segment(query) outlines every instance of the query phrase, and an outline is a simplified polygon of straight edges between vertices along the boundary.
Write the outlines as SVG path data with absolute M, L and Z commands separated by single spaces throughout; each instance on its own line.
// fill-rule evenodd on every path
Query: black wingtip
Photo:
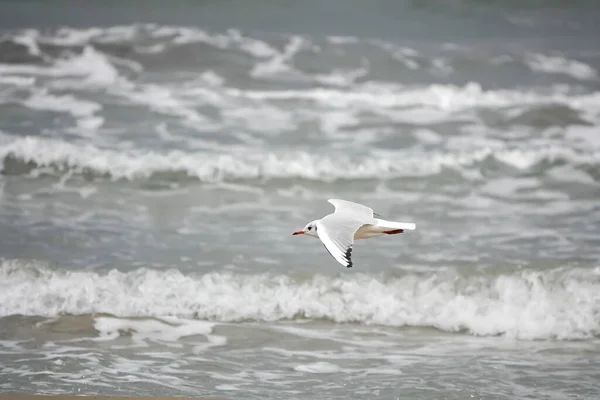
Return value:
M 348 262 L 347 268 L 352 268 L 353 266 L 353 262 L 351 258 L 352 250 L 352 246 L 350 246 L 346 251 L 345 255 L 346 259 Z
M 353 267 L 353 263 L 351 257 L 352 250 L 352 246 L 348 247 L 345 253 L 345 259 L 347 260 L 348 264 L 346 267 L 348 268 L 352 268 Z M 325 245 L 323 244 L 324 247 L 331 256 L 333 257 L 333 255 Z

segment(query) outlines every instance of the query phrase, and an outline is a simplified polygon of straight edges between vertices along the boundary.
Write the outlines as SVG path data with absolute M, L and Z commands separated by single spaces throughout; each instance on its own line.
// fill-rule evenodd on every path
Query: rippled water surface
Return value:
M 204 396 L 267 399 L 290 398 L 477 399 L 596 399 L 600 393 L 600 229 L 600 49 L 597 44 L 597 10 L 585 1 L 558 6 L 485 2 L 412 3 L 302 2 L 283 6 L 260 1 L 254 11 L 241 3 L 150 5 L 144 11 L 130 1 L 111 8 L 63 0 L 52 4 L 5 2 L 0 7 L 0 252 L 0 389 L 5 392 Z M 386 219 L 417 223 L 417 230 L 355 244 L 352 270 L 340 266 L 317 241 L 290 234 L 333 210 L 328 198 L 342 198 L 367 204 Z

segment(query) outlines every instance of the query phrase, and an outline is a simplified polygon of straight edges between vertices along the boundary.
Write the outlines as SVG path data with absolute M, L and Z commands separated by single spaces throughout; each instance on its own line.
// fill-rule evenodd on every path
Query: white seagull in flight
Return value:
M 413 223 L 409 223 L 389 221 L 377 218 L 380 215 L 374 214 L 372 209 L 366 206 L 349 201 L 338 199 L 331 199 L 327 200 L 336 208 L 334 212 L 318 220 L 310 222 L 301 230 L 294 232 L 293 235 L 305 234 L 320 239 L 332 257 L 345 267 L 350 268 L 354 265 L 351 258 L 353 243 L 354 239 L 365 239 L 380 236 L 385 234 L 389 235 L 402 233 L 406 230 L 414 230 L 417 226 Z

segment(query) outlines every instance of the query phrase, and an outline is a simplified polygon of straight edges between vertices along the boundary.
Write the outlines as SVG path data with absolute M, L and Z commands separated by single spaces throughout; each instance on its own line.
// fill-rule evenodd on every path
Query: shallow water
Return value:
M 1 4 L 0 71 L 0 257 L 0 388 L 4 391 L 95 394 L 217 396 L 231 398 L 418 398 L 429 399 L 596 398 L 598 394 L 600 311 L 600 138 L 600 61 L 593 4 L 580 1 L 560 8 L 489 2 L 478 6 L 462 2 L 374 4 L 296 3 L 288 7 L 261 2 L 262 14 L 236 3 L 147 7 L 144 11 L 126 1 L 117 9 L 60 0 L 55 8 L 39 3 L 32 13 L 15 1 Z M 357 243 L 353 251 L 354 269 L 342 268 L 316 240 L 291 236 L 292 232 L 333 210 L 328 198 L 343 198 L 367 204 L 386 219 L 417 223 L 416 231 Z

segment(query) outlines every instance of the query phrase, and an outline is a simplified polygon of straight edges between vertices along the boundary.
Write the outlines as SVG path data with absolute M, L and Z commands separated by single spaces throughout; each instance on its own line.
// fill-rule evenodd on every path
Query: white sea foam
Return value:
M 65 27 L 60 28 L 53 32 L 43 32 L 33 29 L 23 30 L 13 40 L 27 47 L 31 54 L 39 54 L 38 43 L 46 43 L 61 46 L 84 46 L 93 42 L 104 43 L 134 43 L 141 38 L 152 38 L 164 41 L 164 42 L 150 46 L 152 52 L 161 52 L 169 45 L 183 45 L 193 43 L 205 43 L 217 48 L 223 49 L 235 47 L 257 58 L 271 57 L 279 53 L 267 43 L 241 34 L 238 30 L 230 29 L 223 33 L 213 33 L 195 27 L 177 26 L 161 26 L 154 24 L 136 24 L 134 25 L 121 25 L 106 27 L 77 28 Z
M 369 156 L 351 157 L 344 154 L 321 154 L 296 151 L 265 152 L 247 148 L 230 150 L 229 154 L 209 152 L 187 152 L 176 150 L 164 152 L 157 152 L 146 150 L 120 150 L 99 148 L 89 144 L 77 144 L 60 140 L 31 137 L 13 139 L 8 136 L 0 136 L 0 160 L 4 163 L 7 156 L 41 167 L 53 167 L 58 170 L 89 171 L 101 175 L 107 175 L 112 179 L 146 179 L 157 173 L 177 172 L 207 182 L 212 182 L 233 179 L 282 178 L 296 178 L 327 181 L 342 179 L 391 179 L 404 176 L 425 176 L 439 173 L 446 168 L 459 170 L 468 167 L 475 167 L 483 161 L 491 159 L 517 169 L 525 170 L 543 161 L 553 162 L 560 160 L 576 165 L 587 163 L 597 165 L 600 161 L 600 150 L 579 150 L 557 146 L 545 146 L 538 148 L 492 148 L 484 146 L 466 150 L 430 151 L 400 150 L 375 153 Z
M 44 65 L 24 64 L 0 64 L 0 80 L 15 85 L 32 85 L 31 79 L 43 78 L 37 85 L 52 89 L 65 89 L 106 90 L 109 96 L 116 96 L 127 102 L 186 120 L 194 130 L 239 127 L 257 132 L 264 131 L 266 126 L 278 133 L 308 119 L 331 121 L 331 113 L 341 109 L 355 117 L 364 111 L 390 121 L 423 125 L 459 119 L 474 120 L 473 115 L 461 113 L 476 108 L 517 108 L 519 112 L 540 105 L 562 105 L 572 109 L 593 122 L 600 116 L 600 92 L 594 92 L 585 94 L 571 93 L 563 87 L 552 87 L 545 94 L 535 90 L 486 90 L 474 81 L 463 86 L 434 84 L 426 86 L 403 85 L 391 82 L 368 81 L 360 84 L 355 83 L 355 79 L 368 73 L 368 63 L 312 74 L 294 68 L 293 58 L 302 50 L 312 48 L 313 44 L 306 37 L 290 36 L 286 45 L 280 50 L 263 41 L 243 35 L 232 29 L 224 33 L 211 33 L 197 28 L 159 26 L 150 24 L 86 29 L 63 28 L 54 33 L 42 33 L 36 30 L 27 30 L 15 36 L 15 40 L 27 44 L 34 53 L 36 44 L 48 42 L 68 46 L 76 44 L 84 47 L 73 54 L 62 56 Z M 138 63 L 108 55 L 93 47 L 95 41 L 136 41 L 139 35 L 169 42 L 159 44 L 176 46 L 193 42 L 202 42 L 219 49 L 230 49 L 248 54 L 256 60 L 249 66 L 251 75 L 261 78 L 293 73 L 295 78 L 328 84 L 329 88 L 319 88 L 287 90 L 247 90 L 228 86 L 226 77 L 205 74 L 204 79 L 182 83 L 136 83 L 119 74 L 119 67 L 125 67 L 139 73 L 144 67 Z M 533 68 L 544 71 L 561 71 L 577 77 L 590 79 L 596 75 L 595 70 L 587 65 L 570 60 L 534 54 L 527 59 Z M 197 108 L 209 104 L 223 111 L 222 121 L 211 121 Z M 389 51 L 394 50 L 407 57 L 425 57 L 411 49 L 397 49 L 389 44 L 382 47 Z M 302 103 L 300 107 L 279 106 L 273 103 L 290 100 Z M 446 68 L 443 60 L 433 59 L 429 63 Z
M 318 373 L 335 373 L 341 371 L 340 367 L 334 364 L 327 362 L 320 361 L 315 363 L 307 364 L 300 364 L 293 369 L 299 372 Z
M 531 70 L 540 72 L 558 74 L 564 74 L 580 80 L 591 80 L 597 78 L 597 71 L 592 67 L 580 61 L 572 60 L 557 56 L 549 56 L 536 53 L 528 54 L 525 60 L 526 63 Z
M 127 99 L 134 104 L 141 104 L 156 112 L 181 117 L 195 124 L 210 124 L 210 122 L 201 114 L 189 107 L 189 101 L 177 98 L 175 91 L 167 87 L 163 87 L 159 85 L 147 84 L 134 89 L 131 84 L 123 87 L 112 89 L 111 93 Z
M 307 90 L 263 91 L 248 91 L 232 88 L 227 90 L 228 95 L 260 100 L 309 100 L 325 104 L 329 107 L 348 109 L 353 107 L 377 109 L 381 107 L 389 108 L 419 106 L 426 106 L 450 112 L 476 107 L 484 107 L 493 108 L 556 104 L 561 104 L 577 109 L 596 112 L 600 112 L 600 92 L 578 95 L 565 93 L 564 88 L 556 86 L 551 93 L 541 93 L 531 90 L 484 90 L 479 83 L 471 82 L 463 86 L 434 84 L 426 87 L 416 87 L 389 83 L 371 82 L 354 87 L 350 90 L 319 88 Z
M 307 44 L 304 39 L 298 36 L 292 36 L 281 53 L 274 53 L 265 61 L 257 63 L 251 72 L 251 75 L 258 78 L 277 74 L 281 72 L 291 71 L 295 69 L 291 67 L 289 62 L 295 55 L 300 50 Z
M 118 71 L 111 63 L 106 56 L 97 50 L 90 46 L 86 46 L 81 54 L 75 57 L 62 60 L 58 60 L 55 67 L 57 70 L 66 72 L 74 75 L 85 76 L 85 83 L 102 86 L 107 86 L 116 82 L 118 78 Z
M 30 55 L 37 56 L 41 56 L 41 51 L 38 44 L 36 40 L 37 32 L 35 29 L 26 29 L 20 34 L 18 34 L 12 38 L 13 42 L 21 45 L 26 47 Z
M 143 316 L 191 318 L 225 321 L 262 320 L 273 321 L 296 318 L 327 319 L 332 321 L 391 326 L 415 326 L 434 327 L 448 332 L 464 331 L 477 335 L 502 335 L 523 339 L 547 338 L 566 339 L 588 338 L 600 334 L 600 323 L 597 318 L 600 308 L 600 275 L 593 269 L 561 268 L 543 271 L 524 270 L 495 275 L 462 276 L 451 271 L 424 274 L 410 273 L 393 277 L 373 276 L 362 273 L 332 277 L 316 275 L 300 280 L 284 275 L 243 275 L 230 272 L 218 272 L 195 276 L 186 276 L 176 270 L 161 271 L 141 269 L 126 273 L 114 270 L 107 273 L 53 271 L 40 266 L 5 260 L 0 267 L 0 316 L 19 314 L 26 315 L 55 316 L 63 313 L 74 314 L 107 313 L 122 317 Z M 196 332 L 209 333 L 210 324 L 199 324 L 168 331 L 167 336 L 192 334 Z M 123 328 L 121 320 L 109 319 L 98 322 L 98 328 L 107 333 Z M 137 325 L 138 333 L 162 331 L 159 325 L 146 326 Z
M 31 137 L 4 141 L 0 146 L 0 157 L 4 160 L 7 155 L 42 166 L 51 166 L 75 170 L 89 170 L 118 179 L 146 178 L 157 173 L 175 171 L 205 181 L 229 179 L 278 178 L 300 178 L 322 180 L 373 178 L 388 178 L 437 174 L 447 168 L 464 170 L 487 160 L 492 160 L 520 170 L 528 170 L 541 162 L 559 160 L 574 165 L 585 163 L 596 165 L 599 159 L 598 147 L 564 146 L 557 141 L 509 146 L 501 143 L 499 147 L 482 145 L 453 149 L 444 146 L 452 139 L 416 131 L 414 137 L 432 151 L 402 150 L 351 157 L 343 146 L 359 144 L 361 150 L 382 136 L 395 133 L 394 122 L 425 126 L 451 121 L 472 122 L 475 127 L 483 126 L 480 117 L 472 110 L 479 108 L 494 108 L 496 112 L 517 115 L 541 105 L 561 105 L 578 113 L 581 118 L 593 123 L 600 118 L 600 92 L 575 93 L 564 87 L 551 87 L 546 94 L 533 90 L 486 90 L 474 81 L 463 86 L 447 85 L 409 86 L 386 82 L 353 83 L 355 78 L 367 70 L 362 67 L 350 73 L 339 71 L 313 76 L 316 80 L 324 78 L 339 87 L 284 90 L 248 90 L 228 86 L 228 78 L 207 70 L 196 80 L 183 83 L 138 83 L 121 76 L 117 67 L 125 66 L 139 73 L 141 65 L 112 57 L 96 49 L 91 43 L 100 39 L 108 41 L 136 41 L 138 36 L 171 41 L 172 46 L 198 41 L 220 48 L 233 48 L 249 53 L 257 60 L 250 69 L 276 75 L 279 67 L 285 69 L 294 55 L 312 45 L 307 38 L 291 36 L 281 50 L 232 30 L 219 35 L 193 28 L 131 25 L 123 27 L 79 29 L 64 28 L 53 34 L 30 30 L 21 33 L 18 40 L 31 46 L 39 42 L 55 42 L 64 45 L 78 44 L 84 47 L 78 54 L 62 57 L 46 65 L 0 65 L 0 81 L 15 86 L 39 86 L 28 90 L 29 97 L 9 97 L 0 101 L 17 102 L 34 110 L 49 110 L 74 115 L 80 130 L 87 132 L 87 145 Z M 105 90 L 110 104 L 116 96 L 119 104 L 130 104 L 177 118 L 187 131 L 223 131 L 248 146 L 209 154 L 194 150 L 209 150 L 202 137 L 186 134 L 172 135 L 165 129 L 157 128 L 159 136 L 191 151 L 158 151 L 111 149 L 99 148 L 104 136 L 94 134 L 111 118 L 96 95 L 93 103 L 86 95 L 57 93 L 53 89 Z M 255 150 L 256 145 L 264 144 L 264 136 L 278 136 L 314 124 L 329 138 L 348 138 L 332 144 L 340 146 L 338 154 L 323 154 L 300 151 L 274 151 L 267 153 Z M 208 105 L 218 109 L 218 117 L 208 117 L 202 108 Z M 411 49 L 399 49 L 400 53 L 410 56 L 422 56 Z M 373 121 L 377 128 L 361 127 Z M 474 139 L 467 135 L 464 142 Z
M 8 76 L 0 76 L 0 84 L 21 87 L 27 87 L 32 86 L 35 82 L 35 78 L 31 77 Z
M 106 87 L 116 82 L 118 78 L 118 71 L 106 56 L 97 50 L 90 46 L 86 46 L 80 54 L 55 60 L 52 64 L 45 66 L 40 65 L 18 64 L 0 64 L 0 74 L 21 76 L 22 75 L 29 75 L 56 78 L 77 78 L 80 80 L 74 81 L 58 81 L 54 83 L 54 87 L 64 85 L 68 82 L 77 85 L 90 87 L 97 86 Z
M 38 56 L 42 54 L 38 44 L 45 43 L 61 46 L 88 46 L 94 43 L 133 43 L 140 52 L 157 53 L 164 51 L 170 46 L 178 46 L 196 43 L 205 43 L 217 49 L 234 49 L 247 54 L 260 61 L 254 67 L 253 75 L 260 76 L 271 75 L 291 69 L 290 61 L 301 48 L 319 48 L 305 37 L 288 35 L 289 42 L 281 52 L 267 42 L 243 34 L 234 28 L 223 32 L 212 32 L 195 27 L 159 25 L 149 23 L 103 27 L 77 28 L 63 27 L 52 32 L 28 29 L 17 32 L 11 40 L 25 46 L 30 54 Z M 538 72 L 568 75 L 581 80 L 589 80 L 597 78 L 597 71 L 591 66 L 583 62 L 558 55 L 550 55 L 538 53 L 525 53 L 522 62 L 533 71 Z M 377 40 L 366 40 L 365 43 L 379 48 L 387 52 L 395 59 L 411 69 L 417 69 L 424 65 L 429 66 L 433 72 L 452 73 L 451 59 L 437 57 L 429 60 L 414 49 L 398 46 L 393 43 Z M 333 36 L 326 39 L 331 45 L 342 46 L 358 43 L 362 40 L 354 37 L 339 37 Z M 515 60 L 511 55 L 500 55 L 491 59 L 492 64 Z M 137 43 L 143 38 L 160 42 L 146 45 Z M 452 46 L 444 45 L 445 50 L 453 50 Z
M 163 343 L 176 342 L 180 339 L 186 337 L 191 337 L 202 336 L 204 339 L 203 343 L 195 345 L 194 352 L 199 353 L 210 347 L 219 346 L 223 345 L 227 343 L 226 337 L 213 335 L 212 333 L 215 323 L 200 320 L 184 319 L 173 317 L 167 317 L 147 319 L 134 319 L 107 317 L 94 317 L 94 327 L 98 332 L 99 336 L 94 340 L 99 341 L 106 341 L 115 339 L 126 332 L 131 334 L 132 341 L 139 346 L 146 346 L 148 341 L 159 341 Z M 178 347 L 178 344 L 170 344 Z
M 23 100 L 22 104 L 29 108 L 37 110 L 43 110 L 59 112 L 65 112 L 70 114 L 74 117 L 83 117 L 90 116 L 102 109 L 101 105 L 97 103 L 76 98 L 72 95 L 66 95 L 58 96 L 49 94 L 46 90 L 32 94 L 28 99 Z

